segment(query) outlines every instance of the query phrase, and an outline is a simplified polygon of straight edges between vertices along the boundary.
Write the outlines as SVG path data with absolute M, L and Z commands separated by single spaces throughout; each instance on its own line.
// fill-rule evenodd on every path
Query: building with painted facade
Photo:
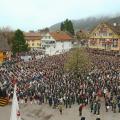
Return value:
M 25 34 L 24 32 L 25 39 L 28 44 L 28 46 L 31 50 L 35 50 L 40 49 L 41 45 L 41 36 L 40 32 L 26 32 Z
M 119 53 L 120 49 L 120 26 L 115 23 L 112 25 L 105 22 L 103 22 L 101 23 L 94 28 L 91 32 L 89 36 L 88 45 L 89 48 L 101 50 L 110 51 L 118 51 Z

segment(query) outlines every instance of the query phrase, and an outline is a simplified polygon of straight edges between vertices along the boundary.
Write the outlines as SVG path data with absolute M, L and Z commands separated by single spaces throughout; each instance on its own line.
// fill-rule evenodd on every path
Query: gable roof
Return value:
M 58 32 L 50 32 L 50 35 L 57 41 L 70 41 L 74 39 L 70 36 L 70 35 L 65 32 L 60 31 Z
M 118 26 L 114 26 L 108 23 L 105 23 L 112 31 L 118 35 L 120 35 L 120 26 L 116 25 Z
M 120 35 L 120 26 L 114 26 L 111 24 L 107 22 L 101 22 L 100 24 L 96 25 L 96 26 L 96 27 L 93 28 L 90 33 L 91 34 L 97 27 L 97 26 L 103 25 L 101 24 L 106 24 L 115 34 Z

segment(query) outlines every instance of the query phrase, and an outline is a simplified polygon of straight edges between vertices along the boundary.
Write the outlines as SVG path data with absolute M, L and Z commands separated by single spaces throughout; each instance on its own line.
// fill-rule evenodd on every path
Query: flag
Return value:
M 12 103 L 11 113 L 10 120 L 21 120 L 19 108 L 18 102 L 16 94 L 16 85 L 15 83 L 14 90 L 14 91 Z

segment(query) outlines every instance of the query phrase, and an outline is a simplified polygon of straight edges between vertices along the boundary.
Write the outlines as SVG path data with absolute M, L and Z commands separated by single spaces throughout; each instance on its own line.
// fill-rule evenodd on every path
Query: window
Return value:
M 114 34 L 110 33 L 109 32 L 109 36 L 112 36 Z
M 105 39 L 102 39 L 102 45 L 104 48 L 105 44 Z
M 107 32 L 105 32 L 104 31 L 103 36 L 107 36 Z
M 50 41 L 50 44 L 54 44 L 56 42 L 54 41 Z
M 99 39 L 99 45 L 102 45 L 102 39 Z
M 105 39 L 99 39 L 99 44 L 104 47 L 105 45 Z
M 40 46 L 40 43 L 37 43 L 37 46 Z
M 104 48 L 105 44 L 105 39 L 99 39 L 99 43 L 101 47 L 102 45 Z
M 108 36 L 108 33 L 106 32 L 99 32 L 99 36 Z
M 118 39 L 113 39 L 113 47 L 118 47 Z
M 32 43 L 32 46 L 34 46 L 34 43 Z
M 47 39 L 47 36 L 45 36 L 45 39 Z
M 93 46 L 95 46 L 97 44 L 97 40 L 95 39 L 91 39 L 90 41 L 90 45 Z

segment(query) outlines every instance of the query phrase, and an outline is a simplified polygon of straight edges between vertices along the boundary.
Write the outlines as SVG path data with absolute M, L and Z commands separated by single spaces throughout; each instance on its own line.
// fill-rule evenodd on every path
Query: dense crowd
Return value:
M 51 56 L 39 59 L 40 60 L 33 59 L 28 62 L 25 62 L 20 60 L 14 63 L 15 62 L 10 62 L 0 67 L 0 81 L 2 84 L 1 90 L 5 90 L 10 100 L 13 96 L 13 83 L 16 79 L 17 81 L 17 93 L 18 101 L 21 103 L 28 103 L 28 101 L 32 104 L 39 104 L 48 103 L 51 107 L 55 108 L 59 106 L 60 113 L 62 114 L 62 106 L 65 106 L 67 108 L 71 108 L 76 102 L 79 106 L 79 112 L 81 116 L 82 114 L 82 110 L 84 106 L 89 105 L 90 107 L 90 111 L 94 114 L 100 114 L 101 102 L 101 98 L 104 98 L 106 111 L 107 113 L 110 109 L 114 112 L 120 111 L 120 58 L 118 57 L 101 55 L 89 53 L 89 55 L 91 58 L 91 63 L 92 67 L 90 72 L 85 76 L 81 78 L 76 79 L 74 73 L 70 72 L 69 73 L 64 71 L 64 64 L 66 60 L 67 56 L 67 53 L 59 55 Z

